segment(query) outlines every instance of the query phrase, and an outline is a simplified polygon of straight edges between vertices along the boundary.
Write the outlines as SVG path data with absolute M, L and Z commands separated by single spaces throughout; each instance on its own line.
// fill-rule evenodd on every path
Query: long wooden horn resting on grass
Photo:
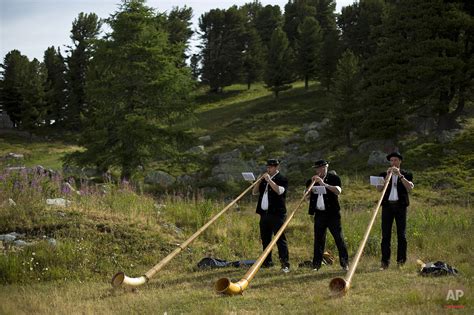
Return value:
M 303 196 L 296 207 L 286 220 L 268 245 L 260 256 L 247 272 L 241 280 L 233 284 L 229 278 L 222 278 L 218 280 L 215 284 L 215 288 L 216 292 L 224 294 L 231 295 L 242 294 L 244 290 L 248 287 L 249 283 L 254 277 L 260 268 L 266 258 L 282 234 L 289 223 L 292 219 L 294 215 L 301 205 L 307 195 L 315 183 L 314 180 L 310 185 L 305 191 Z
M 231 207 L 259 182 L 260 182 L 261 178 L 259 178 L 246 189 L 236 198 L 212 218 L 189 238 L 181 244 L 175 250 L 169 254 L 162 260 L 152 268 L 143 275 L 139 277 L 133 278 L 126 276 L 123 272 L 119 272 L 114 275 L 112 279 L 111 283 L 113 287 L 118 287 L 122 286 L 129 287 L 137 287 L 142 285 L 146 283 L 171 260 L 183 250 L 195 239 L 215 221 L 225 212 Z
M 364 236 L 359 246 L 358 250 L 354 259 L 350 266 L 345 278 L 337 277 L 332 279 L 329 285 L 331 292 L 334 296 L 341 296 L 345 294 L 349 290 L 352 278 L 354 274 L 366 243 L 371 230 L 374 223 L 384 196 L 388 186 L 392 172 L 390 171 L 387 175 L 385 179 L 385 183 L 379 200 L 374 211 L 371 219 L 367 228 Z

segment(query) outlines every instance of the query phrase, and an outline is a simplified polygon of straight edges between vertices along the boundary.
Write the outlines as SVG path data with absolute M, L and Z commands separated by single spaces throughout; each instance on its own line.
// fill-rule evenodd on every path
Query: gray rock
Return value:
M 13 243 L 14 246 L 20 247 L 27 246 L 28 244 L 28 243 L 22 240 L 15 240 Z
M 257 155 L 261 155 L 263 152 L 265 148 L 265 146 L 264 145 L 260 145 L 259 147 L 254 150 L 254 154 Z
M 371 166 L 382 165 L 387 165 L 388 163 L 386 156 L 387 155 L 385 152 L 377 151 L 372 151 L 369 156 L 367 163 L 367 165 Z
M 24 155 L 23 154 L 19 154 L 10 152 L 11 153 L 9 153 L 3 158 L 8 159 L 13 159 L 17 160 L 24 159 Z
M 204 145 L 197 145 L 199 146 L 195 146 L 187 150 L 186 153 L 196 154 L 200 154 L 205 153 L 205 150 Z
M 227 127 L 231 126 L 235 124 L 239 124 L 243 122 L 243 119 L 241 118 L 237 118 L 224 125 Z
M 206 136 L 199 137 L 198 139 L 199 141 L 204 143 L 209 142 L 211 141 L 211 137 L 210 135 L 206 135 Z
M 441 132 L 437 135 L 437 138 L 440 143 L 448 143 L 453 141 L 456 137 L 458 135 L 462 132 L 460 131 L 462 130 L 456 129 L 452 130 L 445 130 Z
M 14 235 L 8 234 L 2 234 L 4 235 L 0 235 L 0 240 L 7 242 L 12 242 L 16 240 L 14 239 L 18 238 Z
M 398 147 L 395 144 L 393 140 L 387 139 L 389 140 L 373 140 L 365 142 L 359 145 L 358 149 L 359 153 L 363 153 L 375 151 L 381 151 L 386 153 L 387 154 L 396 151 L 398 151 Z
M 49 238 L 48 240 L 48 244 L 51 246 L 56 247 L 57 245 L 57 241 L 53 238 Z
M 196 180 L 193 177 L 186 174 L 177 177 L 177 182 L 180 184 L 190 184 Z
M 437 124 L 435 119 L 431 117 L 422 118 L 418 116 L 412 116 L 408 118 L 409 123 L 413 126 L 413 127 L 416 132 L 417 133 L 423 135 L 428 135 L 433 132 L 436 128 Z
M 235 149 L 233 150 L 228 152 L 220 153 L 222 154 L 217 154 L 214 156 L 214 160 L 218 163 L 226 163 L 231 162 L 234 160 L 242 159 L 241 158 L 241 153 L 239 149 Z
M 7 167 L 6 166 L 5 171 L 10 172 L 14 172 L 18 171 L 27 170 L 27 168 L 23 166 L 18 166 L 20 167 Z
M 65 207 L 69 205 L 72 202 L 63 198 L 55 198 L 53 199 L 46 199 L 46 204 L 48 205 L 52 205 L 61 207 Z
M 318 131 L 316 130 L 309 130 L 305 135 L 304 140 L 307 144 L 308 143 L 312 142 L 318 139 L 319 137 L 320 136 Z
M 176 181 L 175 177 L 174 177 L 167 173 L 162 171 L 152 171 L 145 176 L 144 182 L 148 184 L 152 184 L 161 186 L 166 188 L 174 184 Z

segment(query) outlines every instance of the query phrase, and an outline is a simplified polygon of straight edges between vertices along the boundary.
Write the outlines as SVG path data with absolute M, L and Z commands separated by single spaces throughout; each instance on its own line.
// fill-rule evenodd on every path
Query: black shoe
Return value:
M 380 267 L 379 270 L 382 271 L 388 269 L 389 265 L 388 263 L 382 262 Z
M 262 268 L 269 268 L 274 266 L 274 263 L 272 262 L 265 262 L 262 264 Z
M 347 265 L 343 265 L 342 268 L 343 271 L 348 271 L 349 270 L 349 266 Z
M 313 271 L 319 271 L 321 267 L 321 265 L 315 264 L 313 264 Z

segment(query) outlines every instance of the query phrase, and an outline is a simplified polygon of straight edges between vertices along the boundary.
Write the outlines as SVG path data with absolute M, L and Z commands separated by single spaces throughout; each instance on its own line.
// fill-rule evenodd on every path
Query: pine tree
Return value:
M 166 18 L 165 27 L 169 37 L 169 41 L 173 46 L 177 48 L 177 54 L 181 54 L 182 58 L 180 62 L 179 66 L 183 67 L 186 66 L 186 60 L 188 57 L 187 52 L 189 44 L 189 41 L 194 33 L 191 28 L 192 23 L 191 21 L 193 14 L 193 9 L 185 6 L 184 8 L 174 7 L 173 8 Z
M 304 78 L 305 84 L 305 89 L 308 89 L 308 82 L 310 78 L 315 78 L 317 75 L 320 57 L 320 50 L 322 43 L 322 32 L 318 22 L 312 17 L 306 17 L 298 30 L 298 37 L 296 43 L 296 48 L 298 72 L 299 75 Z
M 64 120 L 66 101 L 66 86 L 67 88 L 65 77 L 66 68 L 63 57 L 58 49 L 57 52 L 53 45 L 47 49 L 44 54 L 44 59 L 43 61 L 46 72 L 45 93 L 45 101 L 47 104 L 47 111 L 45 119 L 48 121 L 46 123 L 48 126 L 50 121 L 54 121 L 54 125 L 59 125 Z
M 276 99 L 279 95 L 279 92 L 291 88 L 290 83 L 294 82 L 293 65 L 293 53 L 289 45 L 289 43 L 285 33 L 281 28 L 277 28 L 273 33 L 269 48 L 267 64 L 265 74 L 265 81 L 267 88 L 274 92 Z
M 323 43 L 320 52 L 319 78 L 322 86 L 326 88 L 329 91 L 333 81 L 333 76 L 336 70 L 338 60 L 341 54 L 339 39 L 339 32 L 336 27 L 335 2 L 334 0 L 309 0 L 310 4 L 316 8 L 316 18 L 322 30 L 323 36 Z
M 298 39 L 298 31 L 305 18 L 310 17 L 316 17 L 316 10 L 315 6 L 310 3 L 310 0 L 299 0 L 297 1 L 290 1 L 285 5 L 284 22 L 284 26 L 283 28 L 288 38 L 291 47 L 294 49 L 296 40 Z
M 81 135 L 80 144 L 87 150 L 70 155 L 67 160 L 86 165 L 95 165 L 100 171 L 106 171 L 112 167 L 119 167 L 122 178 L 129 179 L 140 166 L 145 166 L 150 159 L 157 156 L 165 156 L 173 152 L 176 141 L 176 133 L 172 126 L 190 112 L 192 104 L 189 97 L 192 86 L 191 76 L 187 68 L 177 66 L 181 56 L 174 54 L 175 50 L 169 42 L 169 36 L 153 10 L 145 5 L 143 0 L 124 1 L 119 11 L 112 16 L 107 21 L 112 31 L 108 37 L 98 42 L 87 78 L 87 98 L 90 108 L 85 114 L 86 129 Z
M 67 121 L 69 129 L 80 130 L 80 116 L 87 110 L 86 106 L 85 95 L 86 74 L 89 63 L 93 53 L 93 42 L 96 40 L 101 28 L 101 23 L 97 15 L 93 13 L 90 14 L 80 13 L 73 23 L 70 37 L 73 41 L 74 47 L 70 47 L 69 51 L 70 55 L 66 58 L 67 68 L 68 95 L 67 104 Z
M 362 0 L 351 5 L 342 8 L 341 13 L 337 20 L 337 24 L 341 30 L 341 45 L 344 50 L 350 49 L 356 55 L 361 57 L 362 62 L 375 54 L 377 45 L 377 33 L 372 31 L 381 25 L 385 7 L 385 0 Z
M 334 78 L 334 88 L 332 92 L 336 101 L 336 106 L 331 109 L 331 118 L 332 135 L 341 135 L 348 146 L 352 148 L 353 140 L 353 135 L 359 125 L 357 123 L 360 119 L 360 111 L 358 99 L 360 78 L 359 60 L 351 50 L 347 50 L 342 55 L 338 62 L 337 69 Z
M 245 34 L 244 40 L 243 65 L 243 73 L 244 79 L 247 84 L 248 89 L 250 89 L 251 84 L 258 81 L 262 80 L 265 63 L 264 56 L 264 49 L 258 34 L 254 28 L 248 28 Z
M 4 57 L 3 69 L 2 73 L 3 77 L 1 99 L 4 108 L 15 126 L 27 131 L 31 132 L 44 124 L 44 120 L 46 109 L 44 98 L 45 70 L 36 58 L 30 62 L 27 57 L 23 55 L 17 50 L 12 50 Z
M 472 84 L 472 71 L 470 78 L 463 75 L 463 70 L 470 61 L 464 59 L 466 39 L 472 18 L 462 8 L 460 3 L 447 3 L 441 0 L 427 0 L 421 1 L 405 0 L 392 3 L 389 8 L 388 13 L 381 26 L 379 44 L 376 55 L 368 61 L 368 68 L 364 75 L 366 80 L 363 104 L 367 110 L 364 130 L 377 130 L 378 133 L 365 133 L 369 138 L 374 136 L 397 139 L 409 129 L 407 118 L 420 115 L 433 115 L 437 118 L 439 130 L 458 126 L 455 119 L 462 112 L 462 104 L 455 101 L 462 98 L 462 84 Z
M 242 12 L 238 10 L 236 5 L 226 10 L 214 9 L 202 15 L 199 20 L 199 25 L 201 32 L 201 38 L 203 43 L 201 47 L 201 60 L 202 64 L 201 75 L 202 82 L 209 85 L 211 92 L 221 92 L 224 87 L 240 81 L 242 76 L 243 54 L 244 49 L 245 17 Z
M 22 120 L 23 111 L 22 110 L 23 96 L 21 92 L 21 89 L 25 81 L 28 80 L 28 73 L 29 61 L 27 57 L 21 54 L 21 52 L 17 50 L 12 50 L 6 54 L 2 66 L 3 69 L 2 74 L 2 89 L 1 94 L 2 98 L 1 100 L 5 110 L 12 121 L 15 127 L 19 126 Z
M 283 26 L 283 18 L 281 10 L 278 5 L 267 5 L 260 10 L 257 14 L 255 20 L 255 27 L 258 33 L 264 47 L 266 53 L 270 44 L 271 38 L 274 31 L 276 29 Z

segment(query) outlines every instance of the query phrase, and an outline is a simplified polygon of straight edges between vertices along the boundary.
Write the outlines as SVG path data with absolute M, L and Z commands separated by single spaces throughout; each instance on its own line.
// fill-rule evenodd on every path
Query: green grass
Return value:
M 472 199 L 474 195 L 473 169 L 474 119 L 464 121 L 464 131 L 450 143 L 440 143 L 433 138 L 409 137 L 400 143 L 405 156 L 403 167 L 413 171 L 415 185 L 408 214 L 408 262 L 404 269 L 391 268 L 385 272 L 378 272 L 381 234 L 379 214 L 368 241 L 348 295 L 341 299 L 330 298 L 328 284 L 334 276 L 344 276 L 338 265 L 326 266 L 318 273 L 296 266 L 312 257 L 313 227 L 304 203 L 287 229 L 292 270 L 287 276 L 275 268 L 260 270 L 243 296 L 225 297 L 214 293 L 213 284 L 223 276 L 238 281 L 247 269 L 197 270 L 196 265 L 201 258 L 209 256 L 230 260 L 256 259 L 262 250 L 259 238 L 258 217 L 255 213 L 256 196 L 246 195 L 239 204 L 239 209 L 233 207 L 174 259 L 148 283 L 134 292 L 111 290 L 110 279 L 120 269 L 130 276 L 140 276 L 171 252 L 246 187 L 246 183 L 230 183 L 220 186 L 226 194 L 214 199 L 198 194 L 180 197 L 159 190 L 152 196 L 136 192 L 129 187 L 110 184 L 82 186 L 83 196 L 70 195 L 62 191 L 61 178 L 52 180 L 19 174 L 8 178 L 3 173 L 0 183 L 0 234 L 14 231 L 26 234 L 26 240 L 34 244 L 21 249 L 0 243 L 0 314 L 131 313 L 259 314 L 263 313 L 292 314 L 324 313 L 337 314 L 398 313 L 402 314 L 473 313 L 474 272 Z M 266 145 L 263 156 L 280 156 L 285 154 L 282 140 L 301 133 L 303 123 L 322 120 L 333 100 L 313 84 L 307 92 L 299 81 L 292 90 L 283 92 L 278 100 L 260 84 L 248 90 L 242 85 L 231 86 L 219 95 L 200 94 L 192 133 L 196 136 L 211 135 L 213 141 L 205 146 L 210 155 L 241 148 L 245 159 L 256 158 L 247 153 L 262 144 Z M 341 196 L 343 229 L 350 256 L 354 256 L 379 195 L 367 182 L 368 176 L 380 172 L 382 168 L 366 166 L 367 155 L 333 144 L 331 136 L 327 134 L 320 142 L 306 145 L 298 142 L 306 153 L 328 147 L 324 154 L 342 178 L 343 192 Z M 0 156 L 11 152 L 25 154 L 25 160 L 18 163 L 25 166 L 41 165 L 47 168 L 60 169 L 62 155 L 79 148 L 59 142 L 28 141 L 21 138 L 1 136 L 0 141 Z M 211 165 L 210 159 L 182 156 L 176 160 L 154 165 L 176 175 L 196 171 L 205 172 Z M 418 275 L 416 259 L 427 261 L 443 260 L 459 269 L 461 273 L 456 277 L 431 278 Z M 300 197 L 305 178 L 312 176 L 309 167 L 303 165 L 287 171 L 291 186 L 287 208 L 292 211 Z M 73 202 L 69 208 L 46 207 L 45 198 L 65 197 Z M 463 289 L 465 294 L 460 302 L 446 301 L 449 289 Z M 332 236 L 327 236 L 327 248 L 338 255 Z M 449 304 L 463 305 L 465 309 L 447 310 Z M 47 238 L 55 238 L 58 244 L 52 247 Z M 9 197 L 17 203 L 14 207 L 7 202 Z M 396 238 L 394 234 L 391 248 L 396 249 Z M 272 254 L 277 262 L 276 248 Z
M 188 201 L 170 198 L 155 200 L 122 187 L 109 186 L 106 194 L 96 192 L 80 197 L 69 197 L 73 202 L 71 207 L 63 209 L 43 205 L 41 195 L 31 193 L 17 196 L 17 206 L 2 205 L 0 209 L 0 233 L 19 231 L 26 234 L 35 244 L 22 250 L 4 250 L 0 257 L 0 279 L 3 284 L 0 288 L 0 313 L 75 313 L 79 309 L 83 313 L 197 313 L 201 314 L 230 313 L 382 313 L 386 312 L 407 313 L 442 313 L 451 302 L 445 301 L 449 289 L 463 289 L 466 295 L 459 303 L 465 306 L 465 310 L 455 311 L 470 313 L 474 307 L 471 295 L 474 281 L 473 255 L 470 249 L 474 239 L 473 233 L 472 208 L 464 203 L 443 204 L 430 197 L 429 191 L 421 187 L 412 197 L 407 232 L 409 248 L 408 263 L 402 271 L 394 267 L 383 273 L 378 271 L 380 252 L 380 216 L 375 225 L 347 296 L 341 299 L 330 298 L 328 283 L 334 276 L 344 276 L 337 264 L 325 267 L 316 273 L 309 269 L 297 268 L 298 263 L 312 258 L 313 231 L 306 204 L 301 207 L 286 231 L 289 244 L 292 272 L 286 275 L 275 268 L 260 270 L 243 296 L 223 297 L 213 292 L 213 285 L 220 277 L 228 277 L 234 281 L 239 280 L 247 270 L 238 268 L 202 271 L 196 269 L 197 262 L 202 258 L 208 256 L 232 260 L 257 258 L 261 252 L 258 228 L 258 217 L 254 212 L 255 197 L 245 196 L 240 204 L 240 210 L 232 208 L 173 260 L 153 279 L 136 292 L 112 291 L 109 282 L 115 271 L 124 270 L 128 276 L 139 276 L 163 258 L 193 233 L 214 214 L 224 207 L 224 203 L 210 200 Z M 344 233 L 351 258 L 355 254 L 379 194 L 361 179 L 346 177 L 341 197 Z M 443 260 L 457 267 L 462 273 L 456 277 L 431 278 L 418 276 L 416 258 L 426 261 Z M 289 211 L 293 210 L 300 196 L 291 193 L 288 205 Z M 43 239 L 43 235 L 56 238 L 58 245 L 53 248 Z M 327 248 L 337 254 L 333 238 L 328 236 Z
M 4 156 L 9 153 L 24 154 L 24 160 L 15 161 L 9 160 L 8 164 L 12 166 L 16 166 L 18 165 L 30 167 L 40 165 L 48 169 L 53 169 L 58 170 L 62 169 L 62 163 L 61 158 L 66 154 L 80 149 L 80 147 L 56 141 L 47 142 L 43 140 L 29 140 L 21 137 L 9 135 L 0 135 L 0 156 Z

